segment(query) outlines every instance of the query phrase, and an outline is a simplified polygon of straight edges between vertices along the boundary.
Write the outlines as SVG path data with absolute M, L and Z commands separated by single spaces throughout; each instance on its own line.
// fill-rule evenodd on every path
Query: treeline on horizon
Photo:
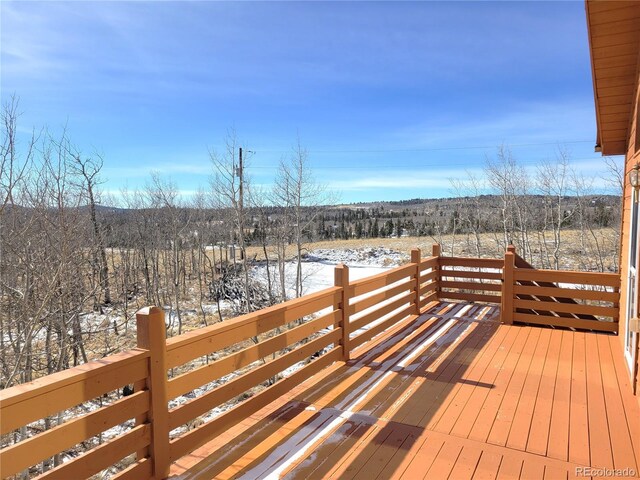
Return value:
M 454 233 L 465 235 L 473 232 L 472 224 L 476 223 L 481 233 L 494 233 L 502 231 L 500 199 L 499 195 L 482 195 L 477 198 L 471 197 L 453 197 L 434 199 L 412 199 L 407 201 L 373 202 L 339 205 L 322 205 L 318 207 L 302 207 L 303 216 L 314 216 L 313 225 L 303 232 L 306 242 L 334 240 L 432 236 Z M 619 224 L 619 211 L 621 196 L 590 194 L 583 198 L 569 195 L 562 199 L 565 219 L 562 223 L 562 229 L 578 229 L 585 218 L 595 228 L 616 228 Z M 106 247 L 136 246 L 128 243 L 118 232 L 129 227 L 140 216 L 139 208 L 126 208 L 96 205 L 96 214 L 103 227 Z M 248 245 L 259 245 L 267 227 L 260 223 L 261 212 L 248 206 L 247 213 L 249 220 L 247 240 Z M 209 225 L 221 222 L 230 214 L 222 209 L 204 207 L 203 225 L 193 225 L 195 233 Z M 543 195 L 525 195 L 521 201 L 539 211 L 544 211 L 546 199 Z M 267 221 L 276 222 L 278 217 L 285 215 L 284 207 L 263 207 L 268 217 Z M 181 206 L 179 215 L 185 222 L 192 223 L 191 219 L 198 217 L 196 209 L 188 206 Z M 229 231 L 229 235 L 212 235 L 219 240 L 211 245 L 226 245 L 235 243 L 235 232 Z M 531 220 L 532 230 L 539 231 L 545 228 L 543 216 Z M 163 207 L 145 209 L 146 214 L 161 218 Z M 469 210 L 469 206 L 477 201 L 479 206 L 476 211 Z M 78 207 L 89 211 L 90 206 Z M 399 209 L 394 206 L 411 205 Z M 478 223 L 473 215 L 478 215 Z

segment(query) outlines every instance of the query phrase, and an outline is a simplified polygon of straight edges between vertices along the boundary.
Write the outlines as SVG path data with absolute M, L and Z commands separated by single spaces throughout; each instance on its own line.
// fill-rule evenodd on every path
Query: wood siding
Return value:
M 597 142 L 603 155 L 625 155 L 625 174 L 623 191 L 620 250 L 620 272 L 621 278 L 620 301 L 620 321 L 623 325 L 626 321 L 626 305 L 629 288 L 627 279 L 628 273 L 630 229 L 629 221 L 632 198 L 632 191 L 628 183 L 628 173 L 640 160 L 640 136 L 637 128 L 640 52 L 640 1 L 626 1 L 585 0 L 590 49 L 597 125 Z M 635 373 L 631 372 L 634 389 L 637 393 L 637 377 L 638 367 L 636 364 Z M 624 348 L 624 329 L 621 327 L 620 344 Z
M 637 106 L 640 99 L 638 86 L 640 82 L 640 78 L 636 72 L 635 82 L 634 101 L 634 106 L 631 110 L 629 123 L 628 134 L 626 141 L 625 173 L 623 195 L 623 205 L 621 225 L 622 232 L 621 239 L 620 265 L 621 281 L 621 309 L 620 307 L 621 322 L 626 322 L 626 305 L 629 288 L 627 278 L 628 274 L 630 233 L 630 219 L 631 203 L 633 199 L 632 190 L 628 182 L 628 174 L 633 167 L 640 162 L 640 149 L 637 148 L 638 125 L 638 120 L 637 116 L 638 110 Z M 623 329 L 621 329 L 620 341 L 622 349 L 624 349 L 625 338 Z M 635 376 L 632 380 L 637 384 L 637 372 Z M 636 388 L 636 394 L 638 394 L 638 388 Z M 638 368 L 636 365 L 636 373 Z M 638 399 L 640 402 L 640 395 Z
M 638 43 L 640 39 L 640 1 L 619 1 L 587 0 L 586 6 L 588 25 L 598 133 L 597 143 L 601 146 L 603 155 L 613 155 L 624 154 L 630 132 L 629 119 L 633 112 L 638 58 Z

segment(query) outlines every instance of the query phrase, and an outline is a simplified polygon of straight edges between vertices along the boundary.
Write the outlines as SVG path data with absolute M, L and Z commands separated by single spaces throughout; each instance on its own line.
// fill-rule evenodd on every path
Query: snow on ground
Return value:
M 349 267 L 349 275 L 351 281 L 375 275 L 400 265 L 408 261 L 408 256 L 392 249 L 381 247 L 376 248 L 344 249 L 319 249 L 311 251 L 303 260 L 302 264 L 303 286 L 303 295 L 312 293 L 334 286 L 334 270 L 336 265 L 343 263 Z M 288 297 L 292 299 L 295 295 L 296 262 L 292 261 L 285 264 L 285 285 Z M 262 264 L 253 268 L 253 276 L 263 283 L 267 283 L 266 265 Z M 277 267 L 274 263 L 270 268 L 272 282 L 277 290 L 279 283 L 279 276 Z
M 385 247 L 366 247 L 368 248 L 349 249 L 317 249 L 310 252 L 306 257 L 306 262 L 316 262 L 334 265 L 342 263 L 351 267 L 364 267 L 368 266 L 375 267 L 392 267 L 401 265 L 408 261 L 409 257 L 405 254 Z
M 409 260 L 408 256 L 397 251 L 382 247 L 354 249 L 319 249 L 311 251 L 304 259 L 302 263 L 303 285 L 303 296 L 334 286 L 334 267 L 341 262 L 349 267 L 349 277 L 351 282 L 372 276 L 396 267 L 405 263 Z M 295 298 L 295 290 L 296 262 L 292 261 L 285 264 L 285 282 L 288 298 Z M 396 313 L 396 310 L 351 333 L 352 337 L 374 327 Z M 253 273 L 254 277 L 265 285 L 267 284 L 266 265 L 263 264 L 254 268 Z M 279 277 L 276 265 L 270 265 L 273 289 L 277 291 L 279 287 Z M 303 366 L 304 362 L 289 367 L 283 376 L 287 376 Z M 318 311 L 315 316 L 319 316 L 331 312 L 331 307 Z M 355 318 L 368 314 L 374 306 L 358 314 Z M 329 326 L 326 331 L 332 330 Z M 391 298 L 387 303 L 393 302 Z
M 407 257 L 388 248 L 365 249 L 323 250 L 317 250 L 308 255 L 302 263 L 303 279 L 303 294 L 309 294 L 333 286 L 334 278 L 334 268 L 339 263 L 344 263 L 350 267 L 350 279 L 354 280 L 371 276 L 390 269 L 405 262 Z M 170 402 L 170 407 L 174 408 L 184 404 L 231 380 L 240 374 L 238 371 L 209 383 L 175 399 Z M 296 263 L 292 261 L 285 264 L 285 281 L 291 299 L 295 296 L 295 285 Z M 202 420 L 206 422 L 220 415 L 232 407 L 234 403 L 230 402 L 215 408 L 202 416 Z M 253 268 L 253 277 L 266 284 L 266 265 L 262 264 Z M 303 361 L 290 366 L 281 373 L 282 378 L 292 374 L 304 366 L 307 362 Z M 273 285 L 279 285 L 277 266 L 270 265 Z M 183 433 L 187 427 L 182 426 L 172 431 L 175 435 Z M 321 353 L 328 351 L 333 345 L 328 345 Z
M 351 281 L 375 275 L 405 263 L 409 259 L 406 255 L 388 248 L 378 247 L 377 248 L 343 249 L 318 249 L 310 252 L 302 262 L 303 282 L 303 294 L 310 294 L 333 286 L 335 265 L 342 263 L 348 266 Z M 114 320 L 121 320 L 121 313 L 106 307 L 103 312 L 87 312 L 82 315 L 83 328 L 89 330 L 108 328 Z M 170 401 L 170 408 L 175 408 L 203 395 L 240 375 L 240 372 L 235 372 L 206 384 Z M 296 262 L 292 261 L 285 264 L 285 283 L 289 298 L 295 297 Z M 134 425 L 134 421 L 126 421 L 103 432 L 101 436 L 103 440 L 113 438 L 130 431 Z M 201 421 L 206 422 L 222 414 L 234 406 L 234 402 L 228 402 L 211 410 L 200 417 Z M 266 285 L 266 264 L 255 266 L 253 272 L 254 277 Z M 81 409 L 85 413 L 94 411 L 102 406 L 102 400 L 83 403 Z M 304 366 L 307 362 L 301 361 L 287 368 L 279 375 L 288 377 Z M 169 325 L 174 322 L 176 313 L 170 306 L 164 306 L 166 313 L 166 320 Z M 271 265 L 272 281 L 275 288 L 279 288 L 277 265 Z M 78 409 L 71 409 L 62 413 L 65 421 L 78 416 Z M 193 426 L 188 425 L 179 427 L 172 431 L 172 435 L 181 435 Z M 217 313 L 217 306 L 214 303 L 202 306 L 208 314 Z M 230 308 L 232 302 L 223 300 L 221 308 Z M 196 314 L 196 309 L 184 309 L 183 314 Z M 322 350 L 321 355 L 327 352 L 333 345 L 329 345 Z M 110 476 L 105 471 L 105 478 Z M 318 312 L 319 316 L 325 312 Z M 373 324 L 364 328 L 370 328 Z

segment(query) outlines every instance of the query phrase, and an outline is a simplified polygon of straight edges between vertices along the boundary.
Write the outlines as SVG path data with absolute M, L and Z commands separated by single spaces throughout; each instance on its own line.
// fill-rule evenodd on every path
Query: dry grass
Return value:
M 448 256 L 461 256 L 466 257 L 477 256 L 474 240 L 470 235 L 445 235 L 439 238 L 429 237 L 376 238 L 366 239 L 331 240 L 308 243 L 304 246 L 306 253 L 318 249 L 353 249 L 383 247 L 398 251 L 408 256 L 413 248 L 421 248 L 423 257 L 431 254 L 433 244 L 441 242 L 442 254 Z M 595 258 L 598 254 L 593 236 L 598 240 L 600 252 L 604 260 L 605 270 L 612 271 L 617 270 L 617 251 L 619 239 L 615 229 L 607 228 L 594 231 L 594 235 L 589 234 L 585 236 L 584 248 L 581 238 L 583 234 L 578 230 L 562 230 L 560 254 L 562 269 L 597 270 L 598 268 Z M 480 235 L 481 257 L 492 258 L 501 258 L 505 251 L 498 245 L 501 238 L 499 233 L 485 233 Z M 533 232 L 531 238 L 534 265 L 538 266 L 542 255 L 542 236 L 537 232 Z M 256 258 L 256 260 L 264 260 L 264 253 L 262 247 L 252 246 L 247 249 L 248 258 Z M 286 250 L 287 258 L 295 258 L 295 245 L 289 245 Z M 547 246 L 551 247 L 552 234 L 546 233 Z M 275 253 L 269 252 L 269 260 L 275 260 Z
M 104 318 L 103 325 L 92 327 L 93 332 L 86 340 L 88 350 L 91 356 L 100 356 L 105 354 L 105 343 L 111 344 L 111 348 L 117 350 L 135 346 L 135 321 L 133 317 L 134 312 L 146 303 L 143 295 L 137 295 L 130 303 L 125 313 L 122 305 L 115 305 Z M 429 256 L 433 245 L 438 240 L 433 237 L 404 237 L 400 238 L 381 238 L 322 241 L 305 244 L 305 253 L 318 249 L 357 249 L 383 247 L 403 253 L 408 257 L 412 248 L 421 248 L 424 257 Z M 574 230 L 562 231 L 561 268 L 571 270 L 599 270 L 595 260 L 595 252 L 593 238 L 587 246 L 587 252 L 583 251 L 580 231 Z M 187 277 L 186 293 L 181 296 L 181 307 L 183 323 L 183 332 L 201 328 L 204 320 L 200 306 L 200 293 L 196 276 Z M 616 250 L 618 239 L 615 229 L 602 229 L 594 232 L 600 244 L 606 271 L 616 271 L 618 260 Z M 442 254 L 448 256 L 454 256 L 473 257 L 477 255 L 472 237 L 466 235 L 442 236 Z M 481 256 L 487 258 L 500 258 L 504 253 L 497 243 L 496 234 L 483 234 L 480 239 L 481 243 Z M 248 258 L 255 258 L 259 261 L 264 259 L 263 248 L 256 246 L 248 247 Z M 218 314 L 211 310 L 206 316 L 206 322 L 210 324 L 219 321 Z M 114 319 L 120 324 L 120 335 L 114 337 L 110 325 Z M 287 256 L 292 260 L 295 256 L 295 244 L 287 247 Z M 122 335 L 124 318 L 129 318 L 129 331 L 127 335 Z M 233 317 L 233 311 L 223 309 L 223 318 Z M 532 248 L 534 256 L 542 254 L 539 248 Z M 275 252 L 269 251 L 270 260 L 275 260 Z M 539 240 L 535 235 L 532 241 L 535 245 L 539 245 Z M 540 258 L 534 258 L 533 262 L 537 267 L 540 263 Z M 175 326 L 168 332 L 174 336 L 177 332 Z M 110 251 L 110 255 L 118 256 L 118 250 Z M 119 266 L 120 259 L 116 256 L 114 263 Z M 214 301 L 204 300 L 205 304 L 214 304 Z

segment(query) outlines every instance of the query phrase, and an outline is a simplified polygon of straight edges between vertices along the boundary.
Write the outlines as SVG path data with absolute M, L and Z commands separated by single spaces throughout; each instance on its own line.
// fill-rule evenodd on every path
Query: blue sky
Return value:
M 145 186 L 153 169 L 172 179 L 185 194 L 206 186 L 211 169 L 208 150 L 221 150 L 227 129 L 234 128 L 244 148 L 255 151 L 247 168 L 255 184 L 270 185 L 277 162 L 289 154 L 298 136 L 306 148 L 317 181 L 340 193 L 343 202 L 450 196 L 449 178 L 477 174 L 499 144 L 509 144 L 518 161 L 528 166 L 552 157 L 560 144 L 570 151 L 576 168 L 602 186 L 603 160 L 594 151 L 595 119 L 584 6 L 583 2 L 95 2 L 1 2 L 0 86 L 3 103 L 12 93 L 20 97 L 22 131 L 45 125 L 55 133 L 65 125 L 74 144 L 87 155 L 97 152 L 104 156 L 105 191 Z

